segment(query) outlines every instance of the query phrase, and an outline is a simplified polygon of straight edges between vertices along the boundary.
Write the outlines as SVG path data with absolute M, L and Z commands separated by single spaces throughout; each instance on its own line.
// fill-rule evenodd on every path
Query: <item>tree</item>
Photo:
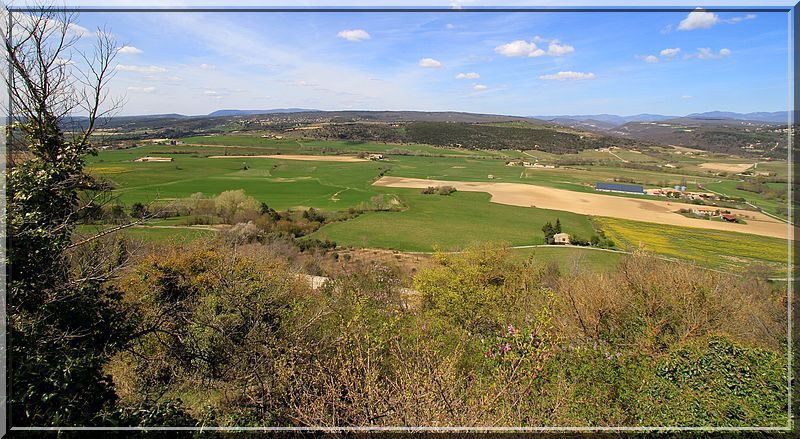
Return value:
M 560 221 L 561 220 L 557 218 L 554 228 L 554 233 L 557 234 L 562 232 Z
M 553 225 L 549 221 L 542 226 L 542 230 L 544 234 L 544 240 L 546 244 L 552 244 L 554 241 L 555 229 Z
M 220 193 L 215 199 L 215 208 L 218 215 L 222 217 L 225 222 L 232 225 L 237 219 L 237 214 L 256 213 L 260 211 L 260 205 L 258 201 L 251 197 L 247 196 L 243 190 L 231 190 Z
M 107 188 L 84 172 L 84 157 L 95 152 L 90 138 L 101 119 L 111 115 L 121 103 L 107 98 L 106 88 L 113 74 L 113 63 L 118 46 L 109 32 L 99 28 L 93 35 L 96 40 L 92 52 L 82 52 L 76 48 L 77 40 L 90 35 L 75 25 L 75 13 L 43 6 L 26 12 L 7 13 L 8 28 L 4 33 L 4 46 L 9 66 L 3 77 L 10 93 L 9 113 L 13 122 L 8 128 L 7 217 L 8 247 L 5 261 L 9 275 L 7 299 L 10 385 L 10 419 L 12 425 L 89 425 L 105 422 L 105 416 L 112 411 L 115 397 L 112 385 L 103 368 L 111 354 L 119 348 L 125 336 L 124 314 L 116 291 L 106 286 L 106 282 L 120 266 L 126 252 L 123 245 L 99 245 L 104 233 L 74 243 L 73 236 L 74 224 L 82 214 L 95 208 L 108 194 Z M 78 122 L 75 115 L 86 117 Z

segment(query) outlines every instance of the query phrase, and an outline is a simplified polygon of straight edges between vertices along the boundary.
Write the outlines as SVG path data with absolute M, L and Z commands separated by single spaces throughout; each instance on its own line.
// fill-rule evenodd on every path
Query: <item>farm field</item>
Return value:
M 449 184 L 460 191 L 489 192 L 492 202 L 511 205 L 563 210 L 581 214 L 613 217 L 672 225 L 750 233 L 786 239 L 788 235 L 788 229 L 785 223 L 757 212 L 730 210 L 737 215 L 747 216 L 747 224 L 737 224 L 688 218 L 674 212 L 677 210 L 691 206 L 683 203 L 662 202 L 653 200 L 612 197 L 602 194 L 579 193 L 558 189 L 529 185 L 506 183 L 486 183 L 447 181 L 393 177 L 383 177 L 374 184 L 389 187 L 422 188 Z
M 358 161 L 338 154 L 351 153 L 358 149 L 371 152 L 385 151 L 397 145 L 315 140 L 279 139 L 232 135 L 190 138 L 205 145 L 147 145 L 121 150 L 103 151 L 88 160 L 90 173 L 108 181 L 122 204 L 164 202 L 187 197 L 198 191 L 210 197 L 227 190 L 238 189 L 277 210 L 315 208 L 325 211 L 339 211 L 366 205 L 375 196 L 390 196 L 397 200 L 402 211 L 367 212 L 352 220 L 327 224 L 313 234 L 314 238 L 335 240 L 340 246 L 368 247 L 427 252 L 438 246 L 443 249 L 457 249 L 476 241 L 503 241 L 515 245 L 530 245 L 543 243 L 542 224 L 560 218 L 565 232 L 587 239 L 595 233 L 588 215 L 602 215 L 594 209 L 577 210 L 575 199 L 600 197 L 604 200 L 625 205 L 649 203 L 679 221 L 700 222 L 703 227 L 752 227 L 758 220 L 741 225 L 690 219 L 667 211 L 672 208 L 665 198 L 619 194 L 599 195 L 592 188 L 597 181 L 633 181 L 652 187 L 685 183 L 689 185 L 703 184 L 712 189 L 754 200 L 758 194 L 730 191 L 738 182 L 714 176 L 702 177 L 621 167 L 620 160 L 601 150 L 559 155 L 535 151 L 465 151 L 421 145 L 401 145 L 428 155 L 387 154 L 384 161 Z M 556 200 L 549 204 L 538 201 L 515 202 L 516 206 L 491 203 L 489 193 L 463 190 L 449 196 L 422 195 L 417 187 L 428 186 L 434 182 L 420 183 L 413 188 L 398 188 L 372 185 L 384 174 L 389 176 L 433 180 L 446 185 L 512 183 L 529 190 L 566 192 L 573 201 Z M 127 230 L 125 234 L 148 240 L 162 240 L 174 235 L 187 239 L 208 236 L 215 232 L 189 229 L 140 227 Z M 751 258 L 774 264 L 782 245 L 779 239 L 769 240 L 753 234 L 727 233 L 720 231 L 715 240 L 733 239 L 743 243 L 755 242 L 773 249 L 762 256 L 756 251 Z M 527 168 L 506 165 L 508 156 L 545 162 L 572 157 L 596 161 L 588 164 L 553 168 Z M 565 251 L 540 248 L 537 254 L 548 254 L 561 263 L 556 254 L 585 253 L 587 266 L 600 267 L 600 262 L 617 260 L 616 254 L 580 249 Z M 686 259 L 709 266 L 736 266 L 720 261 L 714 246 L 695 246 Z M 614 225 L 618 244 L 628 249 L 636 234 Z M 658 160 L 645 154 L 624 150 L 613 150 L 627 161 L 636 156 L 642 163 Z M 655 242 L 647 248 L 673 258 L 677 249 Z M 169 162 L 133 162 L 143 156 L 171 157 Z M 668 231 L 673 228 L 641 222 L 643 228 L 658 236 L 653 227 Z M 627 210 L 618 208 L 605 215 L 618 216 Z M 709 159 L 687 158 L 685 162 L 697 164 Z M 769 211 L 774 204 L 753 202 Z M 784 236 L 784 229 L 767 233 Z M 224 152 L 228 157 L 210 159 Z M 695 235 L 706 230 L 691 228 Z M 613 223 L 602 222 L 604 230 Z M 636 216 L 652 222 L 653 218 Z
M 529 257 L 536 261 L 544 263 L 555 262 L 562 273 L 569 274 L 582 271 L 604 271 L 611 270 L 617 266 L 622 258 L 627 256 L 623 253 L 613 252 L 589 248 L 584 248 L 572 246 L 562 246 L 558 247 L 544 247 L 513 249 L 513 253 L 523 257 Z
M 672 258 L 686 260 L 705 266 L 736 271 L 747 269 L 755 263 L 765 264 L 775 272 L 785 273 L 788 257 L 788 241 L 775 238 L 724 232 L 713 230 L 690 229 L 683 227 L 663 227 L 656 224 L 612 218 L 594 218 L 605 233 L 624 249 L 631 251 L 639 248 Z
M 313 238 L 333 240 L 341 245 L 384 248 L 405 251 L 431 252 L 438 248 L 445 251 L 458 250 L 472 243 L 484 241 L 502 241 L 512 245 L 532 245 L 544 243 L 541 229 L 545 222 L 560 220 L 564 232 L 588 239 L 594 232 L 588 217 L 561 211 L 498 205 L 489 202 L 489 194 L 458 192 L 448 196 L 422 195 L 415 189 L 392 189 L 407 209 L 400 212 L 370 212 L 348 221 L 328 224 L 313 234 Z

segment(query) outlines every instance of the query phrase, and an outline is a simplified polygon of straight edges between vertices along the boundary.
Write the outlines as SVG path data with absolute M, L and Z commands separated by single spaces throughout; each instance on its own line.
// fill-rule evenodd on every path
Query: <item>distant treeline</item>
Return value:
M 458 147 L 468 149 L 507 149 L 530 150 L 536 149 L 553 153 L 574 153 L 587 149 L 626 145 L 631 146 L 638 144 L 633 141 L 605 136 L 586 136 L 533 125 L 529 127 L 506 126 L 482 124 L 436 122 L 410 122 L 402 124 L 365 124 L 357 123 L 328 125 L 316 130 L 309 131 L 309 135 L 324 139 L 389 142 L 394 143 L 416 143 L 447 147 Z

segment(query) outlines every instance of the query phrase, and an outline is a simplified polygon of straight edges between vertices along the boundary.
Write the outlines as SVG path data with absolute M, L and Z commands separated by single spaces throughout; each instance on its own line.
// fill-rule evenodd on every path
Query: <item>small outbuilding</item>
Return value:
M 570 235 L 566 233 L 558 233 L 553 236 L 554 242 L 554 243 L 559 244 L 570 244 Z

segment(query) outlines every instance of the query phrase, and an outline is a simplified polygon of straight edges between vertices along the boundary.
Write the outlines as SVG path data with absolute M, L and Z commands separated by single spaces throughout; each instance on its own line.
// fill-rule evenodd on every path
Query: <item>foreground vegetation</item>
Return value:
M 122 403 L 138 407 L 170 402 L 197 425 L 304 425 L 327 426 L 401 425 L 528 426 L 780 426 L 786 424 L 786 379 L 784 293 L 758 278 L 740 279 L 668 263 L 642 255 L 629 256 L 611 274 L 560 275 L 557 268 L 513 257 L 501 246 L 478 246 L 459 254 L 437 254 L 435 264 L 414 276 L 415 294 L 402 290 L 394 268 L 382 265 L 350 266 L 318 291 L 293 275 L 288 261 L 273 246 L 253 245 L 229 249 L 216 243 L 198 242 L 191 246 L 150 253 L 119 282 L 139 336 L 108 364 Z

